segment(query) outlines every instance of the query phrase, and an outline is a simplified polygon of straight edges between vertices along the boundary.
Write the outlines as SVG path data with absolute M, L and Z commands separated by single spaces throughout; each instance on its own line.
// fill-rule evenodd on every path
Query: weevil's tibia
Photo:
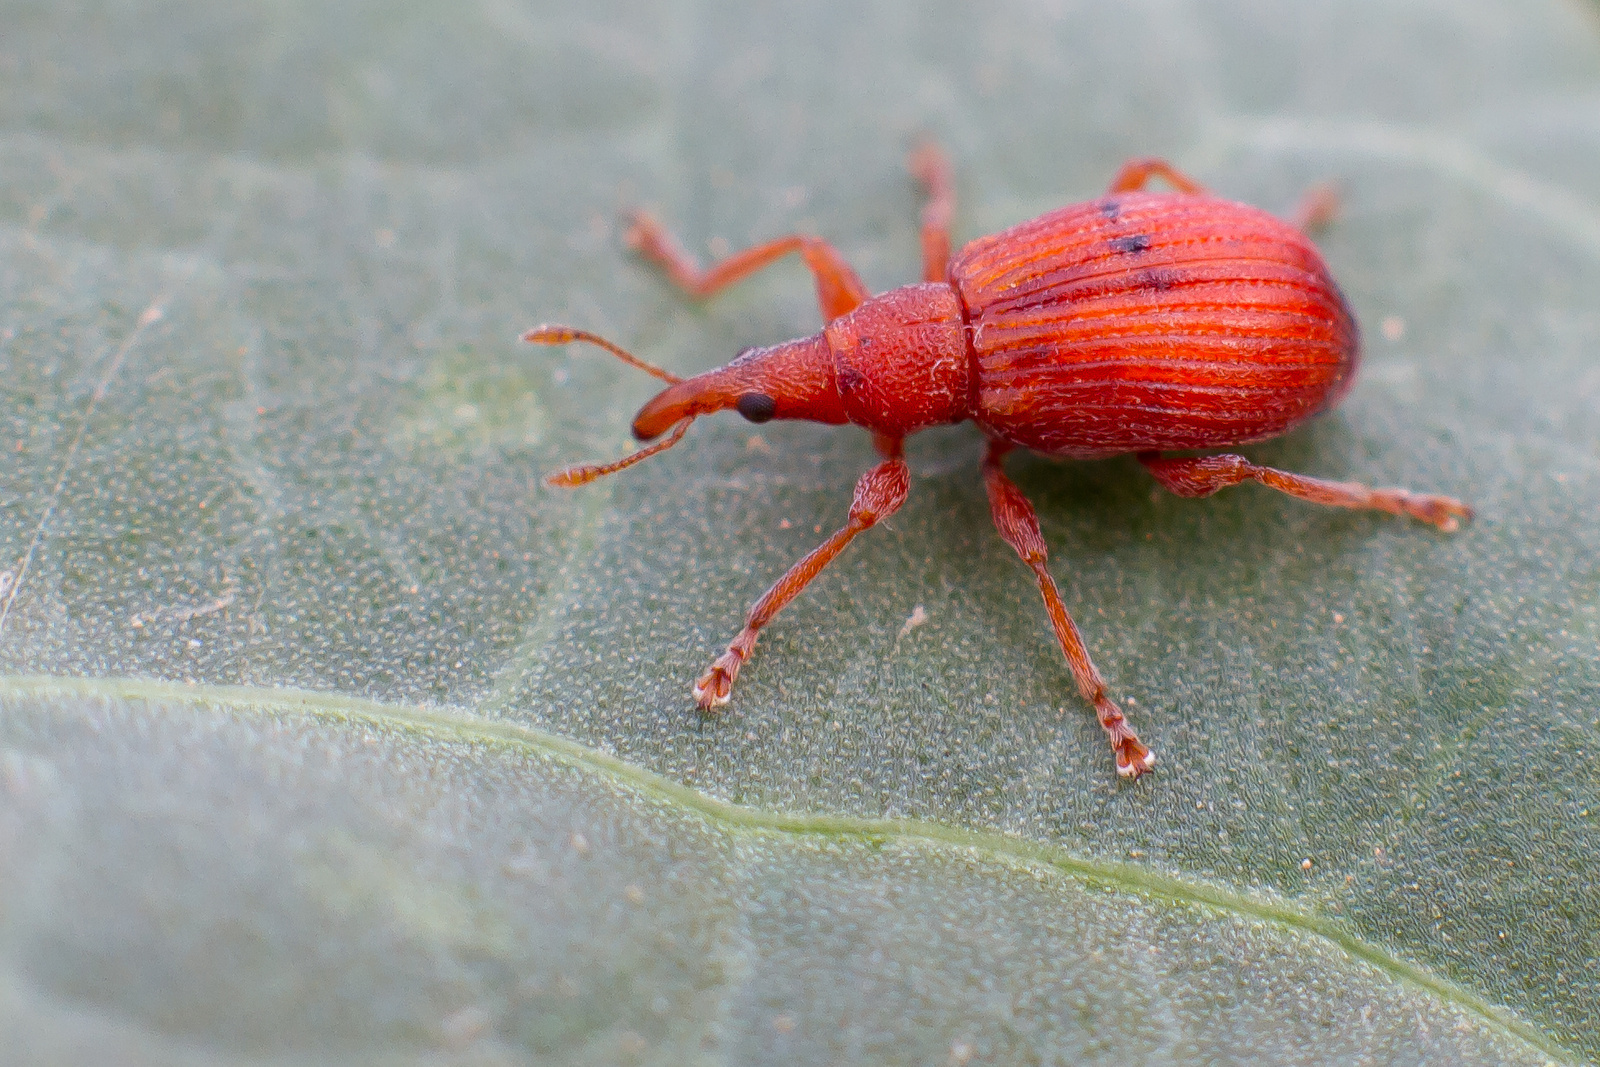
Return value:
M 760 630 L 804 589 L 858 534 L 900 509 L 909 492 L 909 471 L 900 454 L 900 441 L 879 441 L 879 447 L 890 457 L 864 474 L 857 484 L 846 524 L 791 568 L 752 606 L 744 628 L 693 687 L 693 696 L 702 712 L 728 702 L 739 669 L 752 653 Z
M 1010 447 L 992 440 L 982 467 L 994 523 L 1002 537 L 1033 572 L 1053 628 L 1082 696 L 1094 706 L 1099 722 L 1108 735 L 1119 775 L 1134 778 L 1153 769 L 1154 754 L 1140 741 L 1117 706 L 1107 695 L 1105 682 L 1099 674 L 1047 568 L 1047 551 L 1034 509 L 1018 487 L 1004 473 L 1000 462 Z
M 1182 497 L 1203 497 L 1250 479 L 1291 496 L 1324 505 L 1385 512 L 1394 515 L 1404 515 L 1432 525 L 1446 533 L 1458 530 L 1461 521 L 1473 518 L 1472 508 L 1458 500 L 1447 496 L 1417 493 L 1399 488 L 1370 488 L 1357 483 L 1335 482 L 1257 465 L 1236 454 L 1190 457 L 1163 457 L 1157 452 L 1139 453 L 1138 459 L 1166 489 Z

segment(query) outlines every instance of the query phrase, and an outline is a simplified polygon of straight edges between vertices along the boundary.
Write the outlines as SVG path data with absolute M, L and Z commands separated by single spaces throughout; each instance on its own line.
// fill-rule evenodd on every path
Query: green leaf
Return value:
M 96 8 L 6 2 L 0 16 L 0 830 L 0 1025 L 28 1061 L 783 1062 L 1544 1062 L 1600 1059 L 1600 372 L 1600 18 L 1592 4 L 1218 4 L 444 6 L 157 4 Z M 695 307 L 625 251 L 618 211 L 648 204 L 703 257 L 800 228 L 828 236 L 877 290 L 917 277 L 917 198 L 903 156 L 930 132 L 956 161 L 963 239 L 1099 192 L 1124 157 L 1163 154 L 1222 194 L 1285 212 L 1314 180 L 1337 182 L 1344 212 L 1320 243 L 1367 330 L 1363 376 L 1338 412 L 1250 456 L 1298 472 L 1461 495 L 1479 519 L 1456 535 L 1238 488 L 1200 502 L 1161 495 L 1131 459 L 1069 465 L 1017 456 L 1010 470 L 1039 509 L 1055 572 L 1099 665 L 1159 761 L 1154 776 L 1123 784 L 1054 644 L 1031 581 L 990 527 L 970 426 L 914 438 L 910 503 L 851 549 L 767 630 L 724 715 L 701 720 L 687 690 L 770 580 L 839 523 L 871 444 L 855 430 L 706 419 L 677 450 L 574 493 L 541 485 L 549 470 L 623 452 L 628 420 L 654 383 L 595 351 L 527 349 L 516 336 L 541 320 L 590 327 L 680 374 L 818 327 L 810 279 L 788 264 Z

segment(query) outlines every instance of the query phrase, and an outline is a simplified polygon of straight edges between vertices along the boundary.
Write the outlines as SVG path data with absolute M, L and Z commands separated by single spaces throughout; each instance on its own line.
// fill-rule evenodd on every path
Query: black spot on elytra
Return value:
M 865 377 L 857 371 L 849 367 L 844 367 L 838 371 L 837 381 L 840 392 L 844 394 L 850 394 L 862 385 L 865 381 Z
M 1108 197 L 1099 202 L 1099 210 L 1101 215 L 1108 220 L 1113 220 L 1117 218 L 1120 213 L 1120 200 L 1114 197 Z
M 736 403 L 736 411 L 751 423 L 763 423 L 770 420 L 774 417 L 776 406 L 774 398 L 769 395 L 760 393 L 751 393 L 740 396 Z
M 1180 275 L 1176 271 L 1163 268 L 1154 268 L 1138 272 L 1133 278 L 1132 283 L 1133 287 L 1140 290 L 1158 292 L 1166 292 L 1181 280 Z
M 1113 251 L 1124 253 L 1135 253 L 1142 252 L 1148 249 L 1151 242 L 1148 234 L 1134 234 L 1112 239 L 1109 244 Z

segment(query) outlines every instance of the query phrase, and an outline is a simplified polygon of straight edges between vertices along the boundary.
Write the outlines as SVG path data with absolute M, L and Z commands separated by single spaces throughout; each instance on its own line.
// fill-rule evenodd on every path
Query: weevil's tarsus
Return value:
M 554 487 L 573 488 L 585 485 L 601 477 L 623 470 L 670 448 L 678 443 L 694 420 L 690 417 L 680 420 L 665 438 L 616 461 L 604 464 L 574 466 L 550 475 L 546 479 L 546 483 Z
M 1138 738 L 1115 703 L 1107 695 L 1105 682 L 1094 665 L 1079 631 L 1066 608 L 1047 566 L 1047 550 L 1034 509 L 1023 493 L 1003 472 L 1002 461 L 1010 446 L 991 440 L 983 463 L 983 475 L 996 529 L 1034 574 L 1052 626 L 1082 696 L 1093 705 L 1114 752 L 1118 775 L 1134 778 L 1153 769 L 1154 755 Z
M 591 332 L 557 324 L 544 324 L 522 334 L 522 341 L 545 345 L 558 345 L 581 341 L 603 348 L 628 364 L 670 384 L 675 384 L 684 380 L 680 377 L 640 359 L 619 346 Z
M 1250 479 L 1297 498 L 1324 505 L 1385 512 L 1394 515 L 1404 515 L 1432 525 L 1447 533 L 1458 530 L 1462 522 L 1473 519 L 1472 508 L 1457 499 L 1441 495 L 1421 494 L 1398 488 L 1372 488 L 1356 483 L 1330 481 L 1257 465 L 1236 454 L 1189 457 L 1164 457 L 1155 452 L 1139 453 L 1138 459 L 1166 489 L 1182 497 L 1203 497 Z
M 900 509 L 909 492 L 909 470 L 902 457 L 900 440 L 880 439 L 875 442 L 888 458 L 864 474 L 858 482 L 846 524 L 789 569 L 751 608 L 744 627 L 693 687 L 693 696 L 699 708 L 705 713 L 728 701 L 740 668 L 753 652 L 759 632 L 825 568 L 857 535 Z

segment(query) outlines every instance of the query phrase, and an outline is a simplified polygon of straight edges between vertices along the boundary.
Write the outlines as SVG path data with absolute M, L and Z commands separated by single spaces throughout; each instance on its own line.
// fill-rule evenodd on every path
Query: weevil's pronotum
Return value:
M 690 295 L 705 298 L 795 251 L 813 273 L 825 327 L 816 335 L 744 352 L 724 367 L 682 380 L 585 331 L 548 324 L 523 337 L 546 345 L 587 340 L 671 384 L 640 409 L 631 429 L 639 441 L 667 437 L 615 463 L 575 467 L 551 477 L 552 484 L 576 487 L 676 445 L 698 416 L 730 408 L 754 423 L 790 418 L 867 428 L 884 460 L 859 479 L 845 525 L 785 573 L 752 607 L 742 630 L 694 685 L 693 696 L 705 712 L 725 701 L 762 628 L 860 533 L 898 510 L 910 488 L 902 441 L 920 429 L 972 419 L 988 438 L 982 472 L 995 526 L 1032 572 L 1075 680 L 1109 737 L 1119 775 L 1138 777 L 1155 761 L 1109 696 L 1046 565 L 1046 548 L 1033 507 L 1003 470 L 1003 456 L 1016 447 L 1076 460 L 1132 453 L 1168 491 L 1197 498 L 1249 480 L 1315 503 L 1407 515 L 1451 532 L 1472 512 L 1455 498 L 1322 480 L 1257 465 L 1238 455 L 1166 456 L 1165 451 L 1223 448 L 1273 437 L 1332 407 L 1347 392 L 1359 363 L 1358 326 L 1305 230 L 1331 211 L 1330 199 L 1311 197 L 1292 225 L 1255 208 L 1217 198 L 1160 159 L 1129 161 L 1100 199 L 1063 208 L 968 244 L 950 257 L 953 179 L 943 154 L 926 145 L 911 156 L 911 169 L 929 193 L 922 217 L 923 281 L 871 296 L 837 250 L 817 238 L 796 234 L 753 247 L 702 271 L 649 215 L 635 215 L 628 241 Z M 1164 179 L 1172 192 L 1144 192 L 1151 178 Z

